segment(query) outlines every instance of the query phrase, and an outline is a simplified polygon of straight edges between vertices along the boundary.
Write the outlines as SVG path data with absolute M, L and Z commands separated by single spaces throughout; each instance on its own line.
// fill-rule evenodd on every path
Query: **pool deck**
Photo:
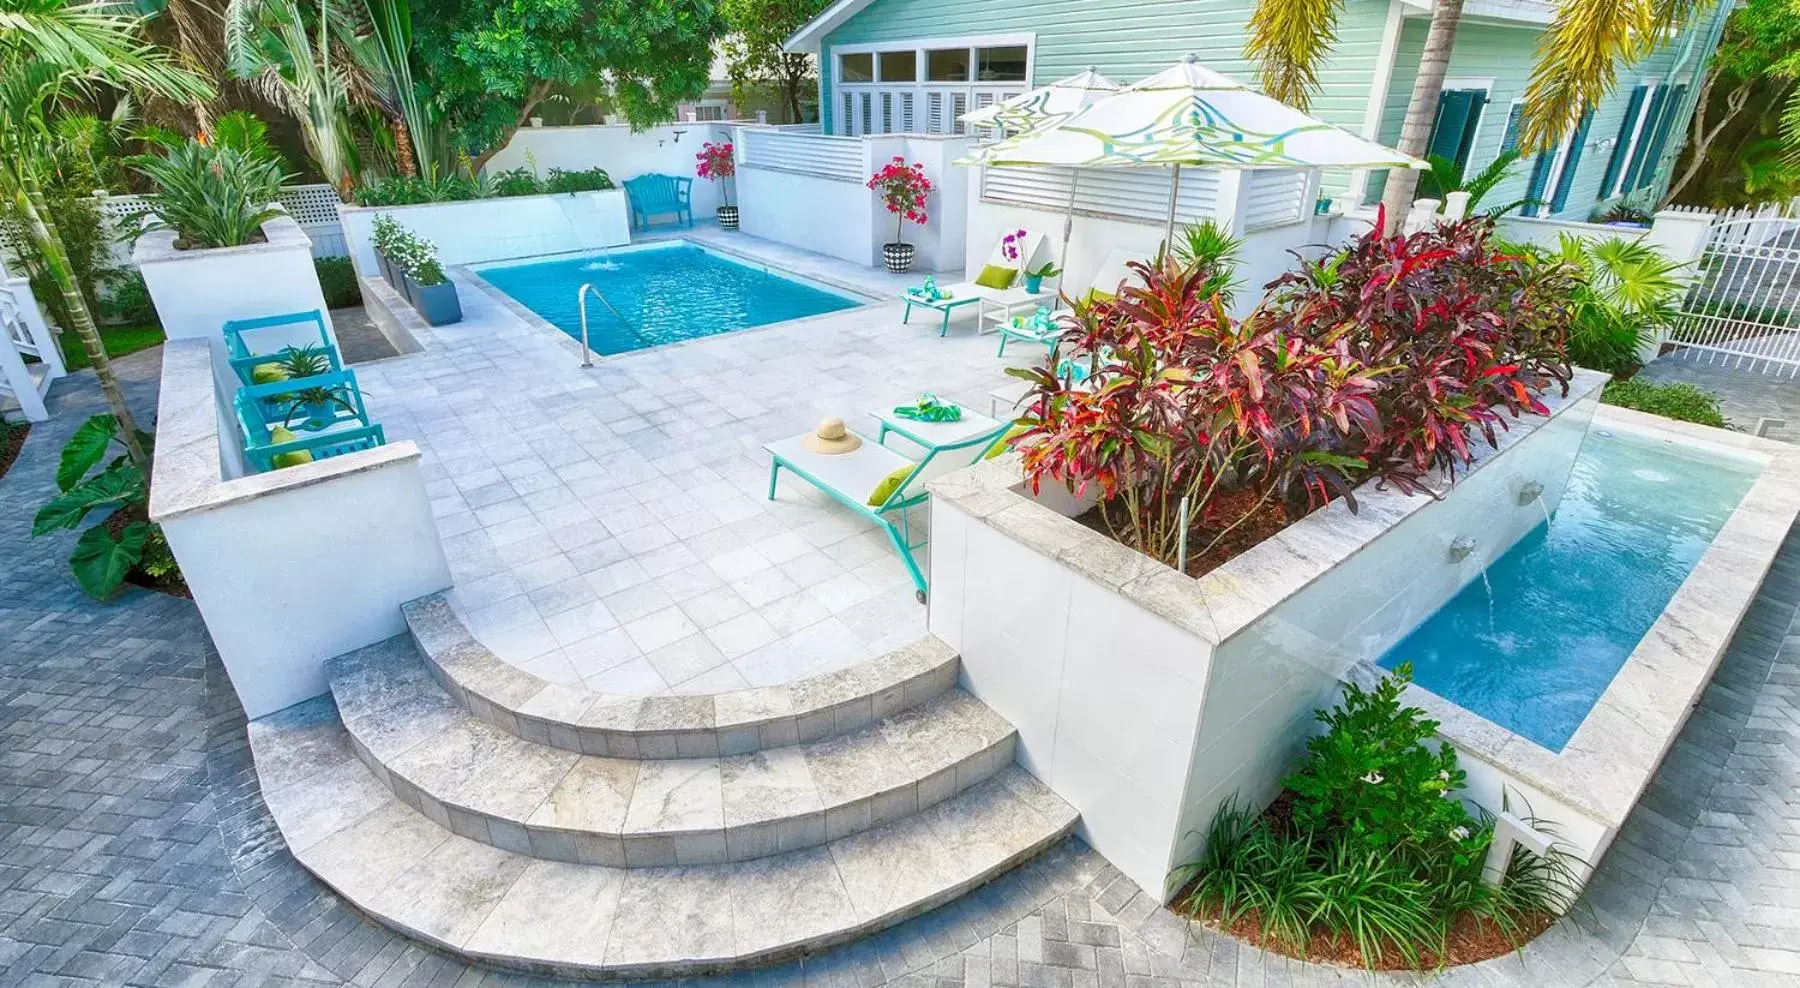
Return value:
M 477 636 L 503 659 L 549 680 L 611 693 L 713 692 L 776 684 L 858 662 L 919 639 L 927 627 L 908 575 L 881 531 L 806 485 L 784 476 L 776 501 L 765 499 L 770 461 L 761 444 L 797 434 L 834 415 L 872 436 L 871 410 L 912 401 L 923 390 L 987 411 L 989 392 L 1009 382 L 1003 368 L 1039 357 L 1042 349 L 1021 346 L 996 359 L 997 337 L 975 337 L 973 313 L 960 314 L 943 340 L 932 312 L 904 326 L 897 292 L 923 276 L 896 276 L 705 226 L 652 239 L 683 237 L 820 281 L 891 301 L 607 358 L 582 369 L 576 341 L 456 271 L 465 317 L 459 324 L 417 331 L 425 350 L 358 368 L 368 403 L 390 438 L 417 441 L 455 583 L 450 600 Z

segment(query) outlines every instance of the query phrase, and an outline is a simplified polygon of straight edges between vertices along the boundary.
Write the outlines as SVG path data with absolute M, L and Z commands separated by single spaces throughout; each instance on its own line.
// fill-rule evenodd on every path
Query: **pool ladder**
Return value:
M 630 324 L 622 315 L 591 282 L 584 282 L 578 290 L 578 308 L 580 313 L 582 358 L 580 366 L 587 368 L 592 366 L 591 357 L 592 353 L 589 343 L 589 336 L 586 297 L 590 291 L 627 330 L 631 329 Z

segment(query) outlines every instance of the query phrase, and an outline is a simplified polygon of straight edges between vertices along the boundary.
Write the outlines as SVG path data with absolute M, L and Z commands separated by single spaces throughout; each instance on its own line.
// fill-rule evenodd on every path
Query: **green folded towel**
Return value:
M 912 420 L 930 422 L 950 422 L 961 421 L 962 409 L 955 404 L 942 402 L 930 393 L 923 393 L 913 405 L 896 406 L 892 411 L 898 417 Z

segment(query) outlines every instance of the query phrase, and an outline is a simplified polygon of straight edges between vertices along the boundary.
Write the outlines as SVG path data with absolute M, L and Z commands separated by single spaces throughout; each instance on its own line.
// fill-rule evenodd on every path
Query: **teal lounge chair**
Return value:
M 780 471 L 783 467 L 885 530 L 915 584 L 917 599 L 923 604 L 927 597 L 927 581 L 914 552 L 926 542 L 913 543 L 907 511 L 928 501 L 925 485 L 932 479 L 979 462 L 1004 436 L 1010 426 L 1002 422 L 995 430 L 953 444 L 932 448 L 917 462 L 864 436 L 862 444 L 852 452 L 826 455 L 808 450 L 803 443 L 810 432 L 765 445 L 772 457 L 768 498 L 774 500 Z M 900 481 L 883 500 L 871 505 L 871 497 L 886 478 L 905 470 Z
M 234 400 L 236 415 L 245 440 L 245 455 L 252 468 L 262 473 L 275 468 L 277 456 L 289 458 L 280 465 L 293 465 L 292 454 L 307 453 L 307 459 L 319 459 L 384 445 L 385 437 L 381 425 L 371 422 L 353 372 L 342 370 L 312 377 L 239 388 Z M 332 399 L 312 405 L 302 404 L 306 391 L 313 389 L 330 392 Z M 277 440 L 275 429 L 284 427 L 295 434 L 293 439 Z
M 685 227 L 692 227 L 691 198 L 692 178 L 651 173 L 632 178 L 623 183 L 629 203 L 632 229 L 649 229 L 652 217 L 671 214 Z
M 284 349 L 313 346 L 324 355 L 331 371 L 343 371 L 341 359 L 326 329 L 321 311 L 315 310 L 225 321 L 222 330 L 230 364 L 243 385 L 253 385 L 254 367 L 277 360 Z
M 1116 293 L 1122 283 L 1133 277 L 1127 263 L 1140 258 L 1142 252 L 1127 248 L 1117 248 L 1110 252 L 1087 285 L 1078 289 L 1077 293 L 1071 294 L 1064 288 L 1052 301 L 1052 307 L 1059 305 L 1063 296 L 1075 297 L 1092 294 L 1110 296 Z M 1050 346 L 1061 338 L 1061 328 L 1053 326 L 1046 332 L 1030 326 L 1013 326 L 1010 320 L 1001 324 L 999 329 L 1000 341 L 996 356 L 1003 356 L 1008 342 L 1019 342 Z
M 986 263 L 973 279 L 941 288 L 942 297 L 928 297 L 911 288 L 901 293 L 901 299 L 906 303 L 902 323 L 909 323 L 914 305 L 941 312 L 940 337 L 947 336 L 950 319 L 959 307 L 967 306 L 1009 290 L 1021 283 L 1024 271 L 1035 264 L 1044 243 L 1042 235 L 1025 230 L 1026 237 L 1014 242 L 1013 248 L 1020 256 L 1011 259 L 1006 256 L 1008 245 L 1004 238 L 997 241 Z

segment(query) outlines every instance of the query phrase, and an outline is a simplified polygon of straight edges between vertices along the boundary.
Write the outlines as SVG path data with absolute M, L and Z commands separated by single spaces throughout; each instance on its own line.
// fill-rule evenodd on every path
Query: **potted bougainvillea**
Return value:
M 916 254 L 916 246 L 904 241 L 904 223 L 908 221 L 923 225 L 928 221 L 926 205 L 932 185 L 920 163 L 908 164 L 903 156 L 896 156 L 871 177 L 866 186 L 875 192 L 886 210 L 896 216 L 896 241 L 883 244 L 883 258 L 886 269 L 891 272 L 901 273 L 909 270 Z
M 734 145 L 729 142 L 706 142 L 697 156 L 696 173 L 698 177 L 721 183 L 720 190 L 723 201 L 715 210 L 719 228 L 727 230 L 736 230 L 739 226 L 739 208 L 730 201 L 730 184 L 727 180 L 735 174 Z

